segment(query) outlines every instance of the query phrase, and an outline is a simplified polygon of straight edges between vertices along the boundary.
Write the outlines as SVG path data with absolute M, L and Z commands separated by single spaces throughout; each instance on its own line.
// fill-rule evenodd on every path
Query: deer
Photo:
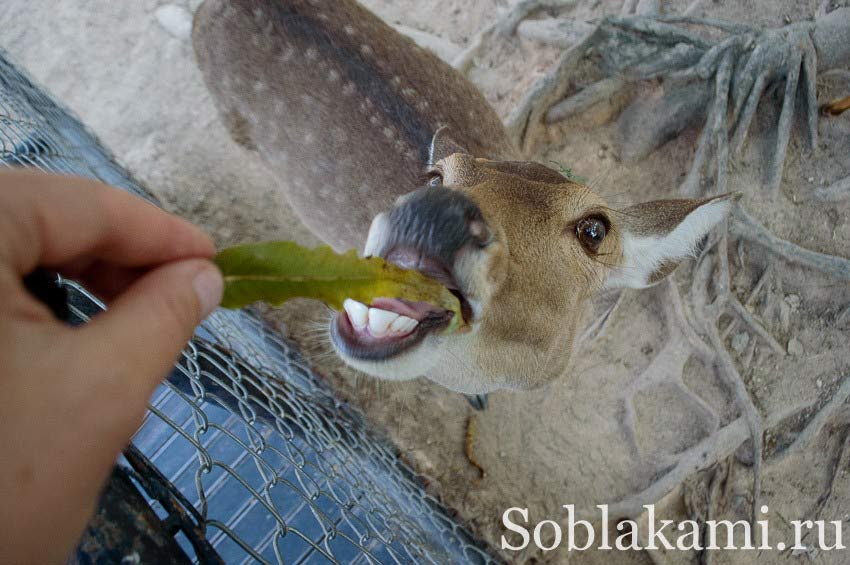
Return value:
M 459 72 L 394 29 L 353 0 L 206 0 L 194 15 L 192 40 L 197 62 L 222 122 L 235 142 L 258 154 L 274 175 L 299 219 L 320 239 L 339 251 L 354 248 L 437 280 L 458 297 L 467 332 L 444 333 L 452 313 L 429 304 L 384 296 L 367 305 L 349 299 L 329 322 L 328 331 L 333 348 L 346 365 L 379 379 L 400 381 L 423 377 L 454 391 L 472 395 L 503 389 L 525 390 L 538 388 L 566 375 L 589 299 L 606 288 L 649 288 L 673 272 L 728 215 L 735 195 L 650 201 L 616 210 L 584 182 L 540 163 L 525 160 L 483 95 Z

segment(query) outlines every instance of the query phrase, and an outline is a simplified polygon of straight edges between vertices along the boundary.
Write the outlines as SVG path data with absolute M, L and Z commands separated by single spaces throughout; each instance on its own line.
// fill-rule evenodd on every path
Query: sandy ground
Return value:
M 495 548 L 503 532 L 499 517 L 508 506 L 529 507 L 533 523 L 546 517 L 563 521 L 562 503 L 586 509 L 600 503 L 619 501 L 647 487 L 683 453 L 713 437 L 740 414 L 728 387 L 712 370 L 684 354 L 680 363 L 657 363 L 676 333 L 661 315 L 662 288 L 627 293 L 604 334 L 578 351 L 570 374 L 539 392 L 491 394 L 489 409 L 476 415 L 461 396 L 424 381 L 390 384 L 351 374 L 328 353 L 328 344 L 311 330 L 323 322 L 323 308 L 299 302 L 267 315 L 288 335 L 300 343 L 341 393 L 390 436 L 435 492 Z M 207 228 L 220 245 L 263 239 L 293 239 L 306 244 L 318 243 L 294 218 L 269 172 L 230 140 L 219 122 L 195 64 L 186 32 L 173 12 L 191 11 L 198 2 L 79 0 L 0 0 L 0 47 L 83 119 L 128 168 L 173 210 Z M 751 244 L 729 246 L 733 291 L 744 301 L 768 265 L 774 265 L 763 291 L 749 304 L 771 335 L 792 353 L 778 354 L 741 326 L 729 332 L 727 345 L 765 424 L 767 456 L 763 469 L 763 503 L 770 507 L 771 537 L 790 539 L 788 519 L 848 520 L 850 497 L 845 439 L 850 421 L 844 405 L 805 448 L 784 459 L 771 454 L 793 440 L 850 375 L 850 315 L 840 316 L 850 303 L 848 284 L 779 260 Z M 779 236 L 812 250 L 849 257 L 850 203 L 822 204 L 808 198 L 813 188 L 850 175 L 850 116 L 820 119 L 820 144 L 811 156 L 793 139 L 779 196 L 771 199 L 760 185 L 765 142 L 760 141 L 776 114 L 769 106 L 761 111 L 751 145 L 733 169 L 729 189 L 743 191 L 742 206 Z M 593 119 L 578 119 L 538 133 L 536 159 L 564 162 L 588 179 L 615 206 L 675 195 L 693 157 L 697 131 L 688 131 L 639 163 L 625 163 L 618 158 L 616 125 Z M 512 2 L 506 0 L 364 0 L 365 4 L 390 22 L 444 39 L 449 53 L 467 43 L 472 35 Z M 495 42 L 478 60 L 469 75 L 503 116 L 557 57 L 555 49 L 517 40 Z M 818 6 L 816 0 L 716 0 L 703 2 L 705 15 L 769 26 L 811 18 Z M 510 560 L 602 563 L 697 562 L 696 554 L 527 552 L 503 555 Z M 732 472 L 723 485 L 719 517 L 746 518 L 753 473 L 744 448 L 721 462 Z M 804 562 L 849 563 L 850 553 L 846 552 L 762 552 L 757 559 L 769 563 Z M 686 515 L 682 501 L 703 495 L 710 473 L 696 473 L 663 501 L 671 517 Z M 619 11 L 620 1 L 586 0 L 564 15 L 585 19 Z M 838 74 L 820 79 L 819 98 L 850 94 L 850 79 Z M 463 453 L 468 418 L 476 417 L 475 456 L 487 473 L 482 479 Z M 653 385 L 636 391 L 629 386 L 649 367 L 664 369 Z M 756 552 L 727 552 L 714 555 L 714 563 L 750 563 Z M 674 275 L 674 282 L 686 290 L 694 268 L 688 263 Z M 622 417 L 626 402 L 634 408 L 634 424 L 624 432 Z M 671 0 L 663 4 L 668 13 L 682 12 L 687 2 Z

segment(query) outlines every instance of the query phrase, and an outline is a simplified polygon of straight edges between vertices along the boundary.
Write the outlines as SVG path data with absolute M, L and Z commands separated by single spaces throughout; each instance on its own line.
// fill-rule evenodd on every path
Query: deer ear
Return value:
M 466 149 L 454 140 L 449 130 L 448 126 L 445 125 L 438 128 L 434 134 L 429 149 L 429 161 L 428 165 L 432 165 L 445 158 L 456 153 L 467 153 Z
M 609 288 L 644 288 L 657 283 L 673 271 L 683 259 L 693 255 L 700 241 L 720 222 L 727 216 L 736 195 L 727 195 L 701 200 L 665 200 L 649 202 L 630 207 L 615 214 L 621 234 L 622 256 L 620 263 L 610 274 L 605 286 Z

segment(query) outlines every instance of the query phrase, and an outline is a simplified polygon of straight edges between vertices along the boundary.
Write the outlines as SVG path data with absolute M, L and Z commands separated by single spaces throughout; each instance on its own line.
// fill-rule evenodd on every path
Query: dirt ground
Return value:
M 571 372 L 542 391 L 491 393 L 488 410 L 476 414 L 463 397 L 425 381 L 386 383 L 353 374 L 336 361 L 316 327 L 324 323 L 325 309 L 304 301 L 267 314 L 285 333 L 303 346 L 321 373 L 395 443 L 436 494 L 495 549 L 503 532 L 500 515 L 509 506 L 529 507 L 532 523 L 548 518 L 564 522 L 563 503 L 587 512 L 597 504 L 633 500 L 688 454 L 709 453 L 713 459 L 702 463 L 660 503 L 670 519 L 687 517 L 723 476 L 715 518 L 746 519 L 754 471 L 748 447 L 717 454 L 710 445 L 721 434 L 741 434 L 741 410 L 727 382 L 680 347 L 680 331 L 663 316 L 668 286 L 626 293 L 603 334 L 577 351 Z M 305 244 L 319 243 L 290 212 L 276 181 L 254 157 L 232 142 L 219 122 L 193 58 L 183 18 L 197 6 L 197 1 L 1 0 L 0 47 L 83 119 L 122 162 L 172 210 L 204 226 L 221 246 L 255 240 L 292 239 Z M 770 255 L 754 243 L 731 241 L 729 249 L 732 291 L 784 349 L 778 353 L 745 326 L 733 326 L 724 342 L 760 415 L 765 433 L 765 460 L 762 467 L 762 503 L 770 507 L 771 540 L 791 540 L 789 519 L 850 520 L 849 450 L 845 450 L 850 414 L 844 402 L 822 423 L 816 414 L 850 384 L 850 284 Z M 819 118 L 819 146 L 809 155 L 797 135 L 793 136 L 779 193 L 772 197 L 761 184 L 775 110 L 763 101 L 748 148 L 732 169 L 728 189 L 742 192 L 741 206 L 777 236 L 814 251 L 850 258 L 850 200 L 827 204 L 811 199 L 812 190 L 850 175 L 850 115 Z M 617 124 L 594 115 L 536 131 L 534 159 L 564 163 L 588 179 L 616 207 L 650 199 L 675 197 L 693 158 L 698 131 L 687 131 L 636 164 L 619 159 Z M 512 3 L 507 0 L 363 0 L 385 20 L 444 40 L 446 53 L 454 53 Z M 556 61 L 558 50 L 525 40 L 495 41 L 468 74 L 505 118 L 527 90 Z M 815 0 L 706 0 L 697 14 L 773 27 L 812 18 L 820 3 Z M 529 550 L 502 556 L 515 562 L 630 563 L 692 563 L 701 558 L 693 553 L 545 553 Z M 850 563 L 850 551 L 760 551 L 759 562 Z M 581 0 L 563 16 L 587 20 L 620 10 L 621 0 Z M 820 77 L 818 99 L 850 95 L 850 73 Z M 464 451 L 467 422 L 475 417 L 474 455 L 487 474 L 482 478 Z M 714 563 L 751 563 L 757 551 L 712 554 Z M 689 261 L 672 278 L 684 296 L 696 269 Z M 690 1 L 665 0 L 664 13 L 681 13 Z M 770 265 L 763 287 L 748 301 L 751 291 Z

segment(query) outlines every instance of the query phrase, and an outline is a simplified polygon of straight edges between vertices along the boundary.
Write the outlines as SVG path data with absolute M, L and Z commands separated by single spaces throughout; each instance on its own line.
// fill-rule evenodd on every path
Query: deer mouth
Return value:
M 343 311 L 337 313 L 331 325 L 331 337 L 339 352 L 352 359 L 375 361 L 389 359 L 417 346 L 429 335 L 446 329 L 455 313 L 426 302 L 416 302 L 390 297 L 375 299 L 369 306 L 351 299 L 345 300 Z M 413 249 L 393 249 L 383 258 L 404 268 L 414 269 L 444 285 L 460 300 L 462 315 L 467 323 L 471 322 L 473 310 L 456 283 L 450 269 L 437 259 L 424 256 Z

